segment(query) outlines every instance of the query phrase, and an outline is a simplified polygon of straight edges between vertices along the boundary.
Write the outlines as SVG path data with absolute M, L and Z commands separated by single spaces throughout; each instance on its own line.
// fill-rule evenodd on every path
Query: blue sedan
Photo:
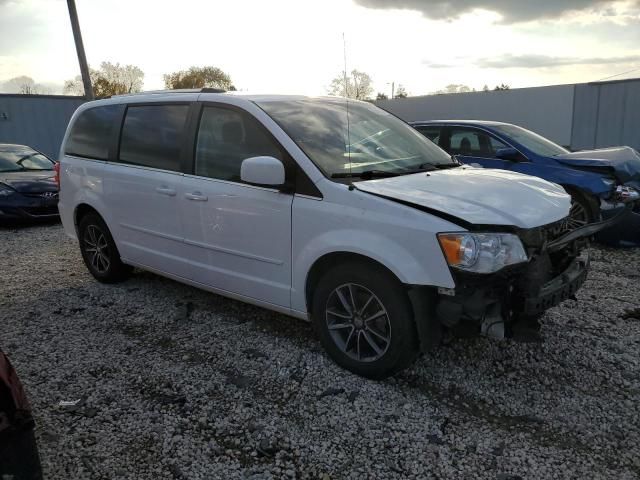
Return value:
M 463 163 L 492 168 L 503 169 L 536 176 L 561 185 L 572 196 L 573 202 L 570 217 L 570 227 L 575 228 L 598 220 L 612 217 L 623 208 L 622 204 L 634 202 L 634 211 L 625 221 L 599 234 L 598 238 L 607 243 L 630 246 L 640 244 L 640 154 L 628 146 L 586 151 L 572 152 L 539 135 L 515 125 L 489 121 L 446 121 L 412 122 L 413 127 Z

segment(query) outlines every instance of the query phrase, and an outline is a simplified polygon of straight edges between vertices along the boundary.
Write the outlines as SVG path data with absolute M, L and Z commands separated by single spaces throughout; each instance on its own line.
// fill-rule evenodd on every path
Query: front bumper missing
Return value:
M 548 254 L 541 255 L 526 264 L 515 266 L 490 276 L 460 273 L 456 275 L 456 289 L 443 294 L 435 295 L 432 315 L 438 324 L 447 328 L 456 336 L 469 336 L 482 335 L 500 339 L 512 335 L 517 322 L 528 321 L 568 299 L 575 299 L 575 295 L 586 280 L 590 266 L 589 254 L 585 252 L 576 256 L 559 272 L 554 270 L 551 259 Z

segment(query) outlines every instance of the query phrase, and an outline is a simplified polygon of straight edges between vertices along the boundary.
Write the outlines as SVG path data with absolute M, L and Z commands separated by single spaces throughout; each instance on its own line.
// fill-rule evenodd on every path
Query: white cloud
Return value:
M 455 20 L 434 20 L 414 11 L 366 8 L 349 0 L 269 0 L 235 0 L 231 2 L 196 0 L 182 0 L 177 8 L 174 1 L 128 0 L 76 0 L 88 61 L 95 68 L 103 61 L 138 65 L 145 73 L 145 89 L 163 88 L 162 75 L 194 65 L 213 65 L 227 71 L 238 88 L 256 92 L 326 94 L 325 88 L 343 69 L 342 32 L 346 35 L 348 70 L 355 68 L 371 74 L 376 90 L 390 94 L 392 82 L 403 85 L 413 94 L 427 93 L 452 83 L 464 83 L 477 88 L 504 82 L 516 86 L 588 81 L 605 76 L 614 66 L 610 64 L 563 66 L 569 59 L 623 57 L 633 54 L 640 38 L 638 26 L 629 22 L 629 3 L 613 5 L 602 11 L 597 24 L 564 24 L 560 22 L 532 22 L 514 25 L 496 24 L 497 13 L 470 10 L 464 5 L 479 5 L 482 1 L 454 2 L 435 1 L 459 5 Z M 0 0 L 0 32 L 11 41 L 0 44 L 0 81 L 20 75 L 30 75 L 38 83 L 53 82 L 58 84 L 79 74 L 66 3 L 62 0 Z M 540 61 L 552 51 L 557 63 L 541 69 L 499 68 L 495 62 L 518 61 Z M 490 2 L 503 5 L 502 14 L 516 1 Z M 509 13 L 514 19 L 527 17 L 512 8 Z M 585 0 L 590 5 L 611 2 Z M 574 1 L 560 2 L 566 6 Z

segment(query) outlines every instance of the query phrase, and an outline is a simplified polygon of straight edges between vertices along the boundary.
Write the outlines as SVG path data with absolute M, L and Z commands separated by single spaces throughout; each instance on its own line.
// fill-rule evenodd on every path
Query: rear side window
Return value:
M 188 105 L 151 105 L 129 106 L 126 113 L 122 130 L 119 157 L 120 162 L 174 171 L 180 171 L 180 153 L 184 130 L 189 108 Z
M 270 156 L 283 160 L 283 154 L 280 148 L 255 119 L 248 114 L 230 109 L 207 106 L 203 109 L 197 140 L 195 160 L 195 174 L 200 176 L 231 181 L 240 182 L 240 169 L 242 161 L 248 158 L 258 156 Z
M 118 105 L 109 105 L 96 107 L 83 111 L 78 117 L 71 128 L 71 130 L 65 146 L 65 154 L 70 155 L 101 160 L 107 160 L 108 156 L 112 130 L 118 115 Z

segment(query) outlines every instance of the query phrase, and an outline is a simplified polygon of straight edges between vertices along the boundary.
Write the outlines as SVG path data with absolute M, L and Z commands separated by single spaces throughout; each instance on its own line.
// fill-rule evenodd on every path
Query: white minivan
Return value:
M 445 335 L 476 333 L 500 338 L 537 329 L 537 319 L 543 311 L 574 295 L 585 279 L 590 262 L 582 251 L 594 226 L 568 232 L 566 222 L 571 198 L 556 184 L 521 174 L 463 166 L 403 121 L 368 103 L 329 98 L 290 96 L 250 96 L 202 91 L 157 92 L 116 97 L 82 104 L 72 117 L 59 154 L 60 213 L 67 235 L 78 239 L 84 263 L 95 278 L 103 282 L 122 281 L 137 267 L 207 290 L 313 322 L 325 349 L 338 364 L 365 377 L 383 378 L 410 364 L 420 352 L 438 344 Z

